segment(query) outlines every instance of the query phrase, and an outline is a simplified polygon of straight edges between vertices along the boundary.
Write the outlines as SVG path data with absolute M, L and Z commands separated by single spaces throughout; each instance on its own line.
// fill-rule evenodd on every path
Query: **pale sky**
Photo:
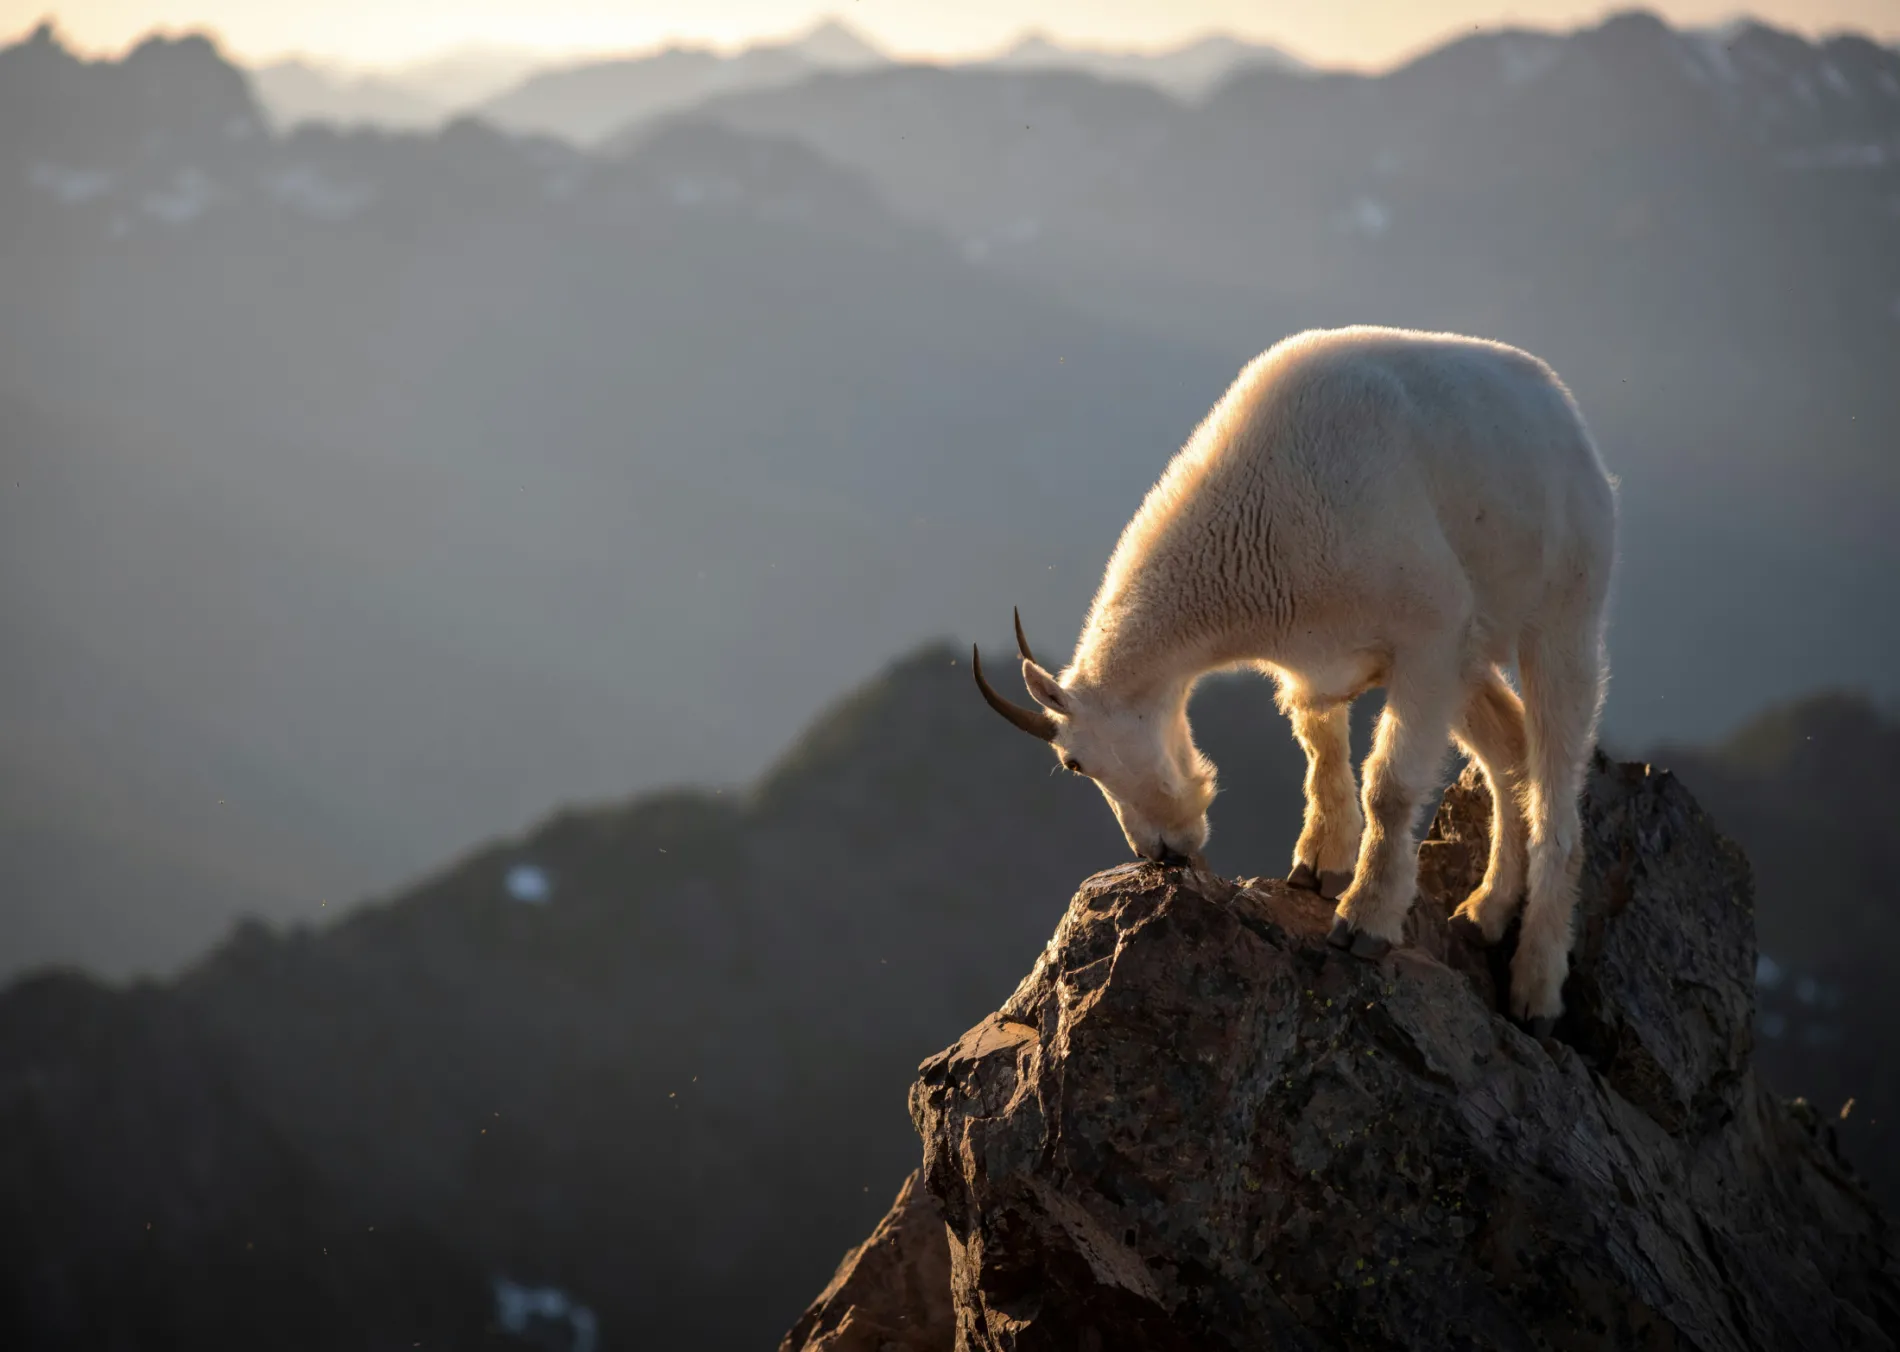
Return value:
M 1165 46 L 1218 30 L 1276 43 L 1313 62 L 1351 67 L 1383 66 L 1459 31 L 1508 23 L 1563 28 L 1594 21 L 1618 5 L 1550 0 L 1495 4 L 1480 0 L 0 0 L 0 37 L 8 40 L 50 17 L 76 46 L 96 54 L 116 53 L 149 31 L 211 30 L 242 60 L 298 53 L 367 65 L 398 63 L 472 46 L 503 45 L 553 52 L 644 50 L 680 39 L 727 46 L 802 30 L 829 13 L 842 18 L 891 51 L 916 57 L 957 56 L 994 50 L 1031 28 L 1083 45 L 1120 48 Z M 1900 0 L 1754 0 L 1747 13 L 1810 34 L 1852 29 L 1889 41 L 1900 39 Z M 1734 17 L 1735 0 L 1659 0 L 1651 6 L 1674 23 L 1702 24 Z

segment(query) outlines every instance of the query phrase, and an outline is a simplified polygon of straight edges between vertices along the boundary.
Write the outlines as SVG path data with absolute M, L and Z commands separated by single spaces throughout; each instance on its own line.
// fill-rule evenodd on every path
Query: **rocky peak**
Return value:
M 856 30 L 834 16 L 822 21 L 791 45 L 797 52 L 816 65 L 835 68 L 860 68 L 883 64 L 887 59 L 883 52 Z
M 119 60 L 85 61 L 71 52 L 51 25 L 43 24 L 22 41 L 0 50 L 0 148 L 12 145 L 41 157 L 98 167 L 125 163 L 160 143 L 176 144 L 250 137 L 266 126 L 246 77 L 205 35 L 149 36 Z
M 1126 865 L 1085 882 L 1032 971 L 993 1015 L 921 1067 L 910 1098 L 924 1163 L 872 1240 L 852 1253 L 782 1349 L 1280 1348 L 1490 1348 L 1555 1345 L 1757 1348 L 1891 1347 L 1900 1335 L 1900 1266 L 1891 1232 L 1813 1110 L 1769 1096 L 1752 1072 L 1754 935 L 1748 864 L 1670 774 L 1598 759 L 1586 788 L 1587 855 L 1567 1011 L 1553 1039 L 1534 1041 L 1500 1014 L 1497 976 L 1509 954 L 1466 950 L 1444 920 L 1483 867 L 1488 803 L 1470 775 L 1449 791 L 1422 852 L 1421 893 L 1407 945 L 1372 965 L 1327 948 L 1328 904 L 1278 883 Z M 949 1301 L 918 1299 L 919 1274 L 944 1273 Z

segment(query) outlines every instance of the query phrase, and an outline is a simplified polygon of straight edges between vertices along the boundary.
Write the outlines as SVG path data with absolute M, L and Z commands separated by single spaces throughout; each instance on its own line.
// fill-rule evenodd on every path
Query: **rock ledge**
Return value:
M 1328 948 L 1329 903 L 1283 886 L 1130 864 L 1087 881 L 1030 974 L 998 1012 L 921 1066 L 910 1100 L 925 1160 L 874 1237 L 854 1252 L 781 1349 L 996 1349 L 1530 1348 L 1892 1348 L 1900 1338 L 1900 1267 L 1892 1234 L 1811 1110 L 1774 1100 L 1751 1072 L 1754 942 L 1747 864 L 1670 775 L 1598 760 L 1587 790 L 1588 855 L 1566 1014 L 1554 1038 L 1535 1042 L 1498 1012 L 1506 953 L 1466 951 L 1444 922 L 1482 868 L 1487 803 L 1470 775 L 1449 791 L 1422 854 L 1422 893 L 1407 945 L 1373 965 Z

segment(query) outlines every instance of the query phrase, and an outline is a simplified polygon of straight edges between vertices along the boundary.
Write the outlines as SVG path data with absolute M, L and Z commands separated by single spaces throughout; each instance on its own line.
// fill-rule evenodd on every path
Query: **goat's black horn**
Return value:
M 1025 637 L 1019 610 L 1013 608 L 1015 634 L 1018 645 L 1019 655 L 1025 660 L 1035 664 L 1035 660 L 1030 650 Z
M 999 714 L 1016 727 L 1046 742 L 1053 741 L 1059 729 L 1056 719 L 1044 710 L 1027 708 L 1015 704 L 994 691 L 983 675 L 977 648 L 973 645 L 972 662 L 975 681 L 986 702 Z

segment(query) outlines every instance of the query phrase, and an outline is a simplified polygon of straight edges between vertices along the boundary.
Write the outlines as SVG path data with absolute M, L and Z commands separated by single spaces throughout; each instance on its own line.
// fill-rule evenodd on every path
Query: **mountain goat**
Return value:
M 1210 671 L 1251 665 L 1270 677 L 1308 759 L 1305 817 L 1288 881 L 1337 899 L 1331 942 L 1373 960 L 1399 939 L 1416 890 L 1419 809 L 1438 788 L 1449 738 L 1481 766 L 1495 807 L 1488 871 L 1453 921 L 1495 944 L 1524 900 L 1522 928 L 1511 972 L 1511 1013 L 1543 1035 L 1561 1012 L 1581 854 L 1578 798 L 1605 686 L 1604 624 L 1616 533 L 1614 489 L 1569 392 L 1542 361 L 1503 344 L 1450 335 L 1364 327 L 1297 334 L 1249 363 L 1165 470 L 1119 538 L 1069 666 L 1056 676 L 1035 662 L 1016 622 L 1023 676 L 1037 708 L 1004 700 L 974 667 L 984 698 L 1014 725 L 1052 744 L 1064 767 L 1097 783 L 1136 853 L 1163 862 L 1199 862 L 1216 787 L 1214 767 L 1194 744 L 1186 712 L 1193 685 Z M 1348 709 L 1354 697 L 1381 685 L 1388 692 L 1359 796 L 1350 759 Z M 1503 674 L 1516 661 L 1522 698 Z

